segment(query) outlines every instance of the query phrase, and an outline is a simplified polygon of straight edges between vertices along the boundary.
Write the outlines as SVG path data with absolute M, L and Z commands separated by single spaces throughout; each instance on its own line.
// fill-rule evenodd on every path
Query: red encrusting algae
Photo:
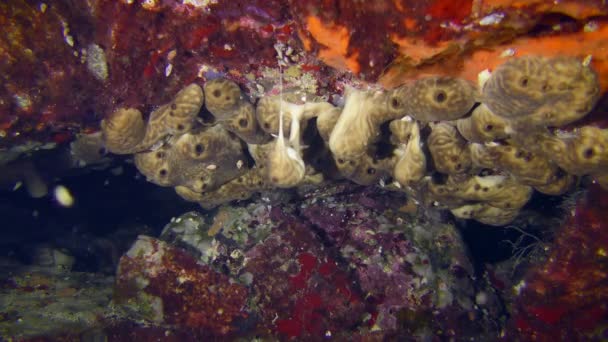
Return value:
M 608 206 L 608 192 L 593 183 L 584 198 L 580 199 L 575 208 L 557 234 L 546 261 L 530 269 L 522 289 L 515 301 L 512 323 L 515 329 L 507 337 L 539 341 L 603 339 L 608 331 L 608 286 L 606 282 L 608 275 L 608 222 L 607 218 Z

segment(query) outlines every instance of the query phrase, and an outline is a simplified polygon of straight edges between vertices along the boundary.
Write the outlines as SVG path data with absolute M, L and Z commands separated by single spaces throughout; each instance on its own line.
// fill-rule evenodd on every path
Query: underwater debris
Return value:
M 106 81 L 109 75 L 108 64 L 106 59 L 105 52 L 99 45 L 95 44 L 90 44 L 86 50 L 86 59 L 87 69 L 92 73 L 94 77 L 100 81 Z
M 73 196 L 68 188 L 62 185 L 59 185 L 54 188 L 53 193 L 54 198 L 57 202 L 60 205 L 64 207 L 69 207 L 68 208 L 73 206 L 75 202 L 75 200 Z

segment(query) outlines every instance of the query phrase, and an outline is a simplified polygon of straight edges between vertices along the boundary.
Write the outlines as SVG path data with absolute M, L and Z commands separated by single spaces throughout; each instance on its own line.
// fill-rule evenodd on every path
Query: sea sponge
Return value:
M 205 93 L 206 101 L 205 106 L 210 113 L 218 120 L 228 120 L 238 108 L 246 100 L 239 86 L 233 81 L 223 78 L 218 78 L 206 82 L 203 88 Z
M 135 154 L 135 165 L 151 182 L 163 186 L 175 186 L 179 185 L 188 187 L 196 191 L 209 191 L 234 178 L 245 172 L 243 165 L 247 160 L 239 139 L 220 126 L 216 125 L 203 130 L 195 131 L 173 138 L 157 150 L 142 152 Z
M 377 183 L 382 179 L 387 178 L 392 174 L 396 162 L 396 158 L 387 158 L 379 159 L 372 157 L 368 154 L 366 154 L 355 160 L 346 160 L 338 158 L 336 161 L 336 165 L 341 175 L 346 178 L 360 185 L 371 185 Z
M 274 145 L 268 156 L 268 166 L 269 171 L 268 178 L 271 183 L 276 186 L 282 188 L 287 188 L 296 186 L 301 183 L 305 176 L 306 172 L 306 166 L 302 155 L 300 122 L 303 119 L 304 111 L 299 109 L 294 109 L 290 113 L 291 120 L 289 141 L 287 142 L 283 132 L 284 128 L 283 121 L 285 116 L 284 111 L 280 111 L 279 118 L 279 127 L 278 136 Z
M 412 129 L 419 124 L 410 117 L 406 116 L 400 119 L 392 120 L 389 124 L 389 129 L 391 133 L 390 140 L 394 145 L 405 144 L 410 140 Z
M 198 202 L 200 206 L 206 209 L 211 209 L 221 204 L 236 200 L 243 200 L 249 198 L 256 192 L 268 189 L 269 185 L 266 181 L 266 171 L 262 169 L 254 167 L 242 175 L 222 185 L 218 188 L 212 191 L 206 192 L 196 192 L 187 187 L 181 186 L 176 186 L 175 191 L 183 198 L 189 201 Z
M 477 203 L 473 204 L 468 204 L 458 208 L 452 209 L 451 210 L 455 217 L 466 219 L 473 219 L 485 224 L 495 226 L 503 226 L 509 223 L 515 219 L 519 213 L 519 209 L 507 209 L 494 207 L 485 203 Z
M 593 126 L 583 126 L 571 132 L 564 132 L 559 135 L 555 135 L 547 133 L 535 134 L 534 139 L 539 149 L 546 157 L 551 159 L 561 168 L 567 172 L 576 175 L 584 175 L 605 172 L 608 168 L 608 130 Z
M 471 158 L 466 141 L 461 137 L 456 128 L 452 125 L 444 122 L 431 124 L 431 132 L 427 139 L 428 147 L 433 159 L 436 170 L 440 172 L 448 174 L 465 172 L 471 167 Z
M 121 154 L 130 154 L 139 151 L 139 145 L 145 136 L 146 130 L 146 125 L 139 110 L 131 108 L 120 108 L 101 121 L 101 126 L 102 134 L 106 149 L 112 153 Z
M 532 125 L 543 126 L 560 127 L 573 122 L 581 118 L 591 111 L 599 99 L 600 91 L 599 81 L 595 72 L 587 65 L 583 65 L 579 60 L 569 57 L 556 57 L 548 60 L 548 65 L 550 70 L 548 87 L 547 91 L 555 95 L 556 102 L 547 102 L 546 105 L 525 118 L 518 119 L 515 124 L 526 127 Z
M 274 148 L 275 141 L 264 144 L 247 144 L 247 148 L 250 155 L 254 159 L 255 167 L 263 169 L 268 166 L 268 159 L 270 154 Z
M 401 86 L 390 90 L 384 91 L 384 97 L 383 102 L 379 103 L 381 110 L 373 111 L 370 112 L 371 119 L 376 126 L 377 126 L 395 119 L 404 117 L 407 113 L 407 97 L 409 88 L 406 86 Z
M 509 177 L 495 175 L 497 176 L 474 176 L 463 186 L 462 191 L 458 195 L 464 199 L 484 202 L 494 207 L 508 209 L 515 209 L 523 207 L 528 201 L 533 191 L 531 187 L 522 184 Z
M 109 116 L 102 125 L 105 140 L 109 150 L 118 153 L 135 153 L 135 164 L 150 181 L 163 186 L 173 186 L 180 196 L 207 209 L 232 200 L 245 199 L 260 191 L 320 184 L 327 178 L 345 178 L 362 185 L 387 182 L 390 189 L 405 192 L 419 202 L 452 211 L 456 217 L 472 219 L 491 225 L 503 225 L 513 221 L 534 190 L 551 195 L 562 194 L 571 188 L 580 175 L 589 174 L 605 186 L 608 181 L 608 131 L 595 127 L 582 127 L 567 133 L 556 129 L 585 115 L 595 104 L 599 93 L 596 75 L 589 67 L 572 58 L 525 57 L 510 60 L 495 70 L 483 86 L 483 95 L 479 95 L 476 87 L 467 81 L 450 77 L 434 76 L 424 78 L 391 90 L 346 88 L 344 108 L 340 109 L 316 96 L 292 90 L 282 94 L 262 97 L 254 107 L 236 83 L 222 78 L 206 83 L 203 90 L 195 84 L 181 91 L 172 102 L 153 111 L 147 124 L 136 109 L 122 109 Z M 215 121 L 204 125 L 196 125 L 196 116 L 204 99 Z
M 398 159 L 397 157 L 389 157 L 379 158 L 377 151 L 377 146 L 370 144 L 364 154 L 356 158 L 348 159 L 341 157 L 334 157 L 335 165 L 341 176 L 354 182 L 361 185 L 370 185 L 390 176 Z M 328 144 L 329 137 L 339 118 L 340 112 L 335 107 L 333 110 L 326 111 L 317 117 L 317 128 L 320 135 L 326 144 Z
M 591 110 L 599 98 L 600 89 L 597 75 L 590 67 L 571 57 L 560 57 L 548 58 L 536 56 L 526 56 L 510 60 L 498 67 L 483 87 L 483 101 L 493 113 L 509 119 L 514 126 L 524 130 L 536 126 L 544 126 L 559 127 L 575 121 L 581 118 Z
M 495 168 L 506 171 L 516 178 L 520 182 L 527 185 L 544 185 L 553 181 L 558 169 L 556 165 L 543 156 L 538 155 L 519 147 L 506 145 L 490 144 L 483 145 L 475 143 L 470 146 L 471 155 L 476 166 L 488 168 Z
M 162 146 L 159 148 L 152 151 L 141 152 L 134 155 L 134 163 L 138 170 L 146 177 L 148 181 L 161 186 L 171 186 L 175 183 L 174 179 L 176 174 L 175 169 L 175 165 L 170 164 L 168 156 L 170 150 L 169 146 Z
M 456 177 L 450 176 L 445 184 L 428 183 L 428 187 L 430 199 L 438 202 L 442 206 L 446 206 L 450 208 L 458 207 L 467 202 L 482 202 L 497 208 L 507 209 L 511 210 L 520 208 L 527 203 L 533 191 L 531 187 L 522 184 L 509 177 L 500 175 L 482 176 L 472 176 L 460 175 Z
M 218 123 L 235 134 L 240 138 L 247 143 L 256 144 L 262 144 L 271 141 L 271 136 L 262 131 L 258 124 L 255 113 L 255 109 L 253 105 L 247 101 L 243 101 L 229 118 L 224 120 L 218 120 Z
M 204 130 L 188 133 L 176 138 L 170 142 L 172 146 L 169 157 L 170 163 L 179 167 L 179 178 L 174 178 L 174 185 L 192 186 L 196 190 L 210 190 L 244 173 L 247 159 L 240 140 L 221 126 L 215 125 Z
M 508 137 L 509 122 L 505 119 L 491 112 L 487 106 L 483 104 L 481 104 L 475 108 L 470 116 L 457 120 L 457 127 L 460 134 L 468 141 L 480 143 L 504 139 Z
M 572 189 L 574 185 L 577 181 L 577 177 L 573 175 L 565 173 L 564 171 L 558 168 L 555 174 L 552 178 L 551 182 L 541 185 L 535 185 L 534 189 L 544 194 L 555 196 L 561 195 Z
M 107 152 L 103 135 L 101 131 L 91 133 L 78 135 L 76 139 L 70 143 L 69 149 L 71 158 L 75 167 L 83 167 L 88 165 L 92 165 L 110 161 L 110 159 L 106 157 Z
M 404 88 L 398 88 L 387 92 L 377 91 L 366 91 L 349 88 L 347 92 L 345 105 L 329 137 L 329 147 L 336 159 L 352 160 L 366 154 L 368 147 L 379 140 L 381 134 L 380 127 L 383 123 L 402 117 L 405 113 Z
M 324 112 L 334 110 L 334 106 L 311 95 L 298 92 L 287 92 L 280 95 L 265 96 L 259 99 L 256 110 L 256 117 L 261 127 L 265 132 L 273 135 L 277 135 L 279 131 L 279 115 L 282 110 L 284 116 L 283 125 L 284 132 L 290 132 L 290 125 L 292 121 L 292 116 L 299 116 L 302 130 L 306 127 L 306 121 L 319 115 Z
M 331 132 L 334 128 L 339 118 L 341 113 L 341 109 L 336 107 L 331 108 L 331 109 L 323 111 L 317 116 L 316 120 L 316 124 L 317 130 L 320 136 L 327 145 L 329 143 L 329 139 Z
M 226 129 L 234 133 L 247 143 L 258 144 L 268 142 L 271 137 L 261 131 L 255 116 L 255 108 L 247 99 L 237 84 L 229 79 L 219 78 L 207 82 L 204 86 L 204 91 L 206 98 L 206 107 L 211 114 L 215 117 L 217 123 L 221 124 Z
M 151 113 L 146 128 L 146 132 L 143 140 L 138 147 L 140 151 L 149 149 L 169 135 L 179 135 L 190 131 L 194 125 L 199 112 L 204 102 L 204 94 L 200 86 L 196 84 L 190 84 L 178 92 L 171 102 L 160 107 Z
M 185 134 L 172 140 L 170 144 L 174 146 L 174 150 L 178 155 L 177 160 L 193 160 L 197 162 L 213 162 L 231 157 L 229 159 L 244 159 L 244 155 L 238 138 L 230 133 L 220 125 L 215 125 L 207 128 Z M 234 162 L 229 164 L 234 167 Z
M 101 127 L 107 150 L 119 154 L 129 154 L 149 149 L 169 135 L 175 135 L 182 134 L 192 129 L 196 118 L 204 101 L 204 95 L 202 89 L 196 84 L 191 84 L 179 91 L 171 102 L 160 107 L 151 113 L 148 123 L 144 123 L 141 112 L 137 109 L 125 108 L 118 109 L 101 122 Z
M 405 94 L 407 114 L 420 121 L 425 122 L 444 120 L 454 120 L 462 117 L 467 114 L 476 102 L 476 89 L 472 84 L 465 80 L 457 78 L 445 76 L 430 76 L 418 80 L 408 87 Z
M 417 122 L 413 121 L 409 135 L 409 139 L 406 144 L 401 144 L 394 152 L 397 158 L 394 168 L 393 175 L 396 181 L 405 186 L 410 185 L 422 179 L 426 173 L 427 169 L 426 157 L 421 147 L 420 134 L 419 126 Z
M 537 56 L 522 56 L 524 57 L 510 59 L 501 65 L 493 71 L 491 76 L 485 83 L 482 90 L 482 101 L 493 113 L 505 118 L 513 118 L 525 116 L 536 111 L 548 101 L 555 102 L 555 96 L 551 94 L 547 94 L 547 89 L 549 81 L 549 75 L 548 58 Z

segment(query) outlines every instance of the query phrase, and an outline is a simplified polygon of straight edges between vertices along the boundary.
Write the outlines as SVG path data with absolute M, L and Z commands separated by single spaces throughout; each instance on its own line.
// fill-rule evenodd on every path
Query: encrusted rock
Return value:
M 246 288 L 233 282 L 226 276 L 215 271 L 208 266 L 197 263 L 195 259 L 187 253 L 164 242 L 150 237 L 141 235 L 131 248 L 120 260 L 116 280 L 114 302 L 146 322 L 168 327 L 176 326 L 182 329 L 200 329 L 210 336 L 224 336 L 237 331 L 237 321 L 246 318 L 247 314 L 244 310 L 248 293 Z

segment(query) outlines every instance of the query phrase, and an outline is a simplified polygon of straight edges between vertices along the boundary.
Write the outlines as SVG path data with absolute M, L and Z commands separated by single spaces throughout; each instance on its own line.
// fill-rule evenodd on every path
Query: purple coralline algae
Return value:
M 173 244 L 142 236 L 120 263 L 117 285 L 118 302 L 145 314 L 139 316 L 153 326 L 168 324 L 186 329 L 198 329 L 200 336 L 224 336 L 235 332 L 282 339 L 317 340 L 332 337 L 366 339 L 412 337 L 416 340 L 457 337 L 498 336 L 498 323 L 497 310 L 483 310 L 476 302 L 476 279 L 464 245 L 455 227 L 430 218 L 414 218 L 398 210 L 404 198 L 378 190 L 367 190 L 349 185 L 340 184 L 304 195 L 307 199 L 298 205 L 271 203 L 263 199 L 245 206 L 223 207 L 207 216 L 191 212 L 173 220 L 160 236 Z M 380 206 L 381 199 L 390 200 L 388 205 Z

